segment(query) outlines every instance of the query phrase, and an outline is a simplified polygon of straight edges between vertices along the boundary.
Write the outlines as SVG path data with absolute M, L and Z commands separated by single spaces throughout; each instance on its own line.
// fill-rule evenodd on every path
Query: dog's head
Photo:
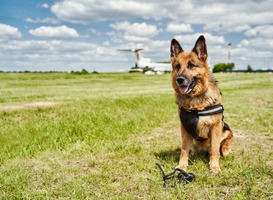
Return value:
M 207 49 L 205 37 L 201 35 L 197 40 L 194 47 L 190 53 L 184 52 L 184 51 L 177 40 L 172 39 L 170 48 L 172 69 L 172 84 L 174 89 L 177 94 L 184 95 L 188 97 L 195 97 L 199 95 L 204 93 L 208 88 L 209 76 L 209 71 L 208 66 L 206 61 L 208 56 L 207 53 Z

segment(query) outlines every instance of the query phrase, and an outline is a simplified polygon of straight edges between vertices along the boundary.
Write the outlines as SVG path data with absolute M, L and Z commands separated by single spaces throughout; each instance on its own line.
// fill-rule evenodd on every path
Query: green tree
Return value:
M 83 74 L 81 75 L 88 74 L 88 71 L 86 69 L 82 69 L 81 74 Z
M 214 73 L 219 72 L 223 72 L 232 71 L 233 68 L 234 70 L 235 64 L 233 63 L 217 63 L 219 64 L 215 64 L 213 68 L 213 71 Z
M 253 71 L 253 67 L 252 69 L 251 65 L 248 64 L 247 67 L 247 72 L 252 72 Z
M 84 75 L 89 73 L 86 69 L 82 69 L 82 71 L 71 71 L 71 74 L 80 75 Z

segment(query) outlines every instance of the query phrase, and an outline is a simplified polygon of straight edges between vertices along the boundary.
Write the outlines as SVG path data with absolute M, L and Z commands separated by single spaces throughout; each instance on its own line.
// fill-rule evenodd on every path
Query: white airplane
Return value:
M 161 63 L 151 62 L 151 59 L 149 58 L 144 58 L 141 53 L 141 51 L 144 49 L 120 49 L 117 51 L 125 51 L 134 52 L 136 56 L 136 60 L 135 67 L 133 67 L 128 71 L 131 72 L 143 72 L 146 74 L 162 74 L 171 72 L 171 70 L 172 68 L 170 63 Z

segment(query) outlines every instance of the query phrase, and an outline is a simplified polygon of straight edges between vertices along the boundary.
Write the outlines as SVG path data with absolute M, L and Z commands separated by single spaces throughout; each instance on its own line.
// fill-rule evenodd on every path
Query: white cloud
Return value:
M 99 36 L 100 35 L 102 34 L 96 30 L 92 28 L 88 30 L 90 31 L 90 32 L 94 34 Z
M 44 3 L 40 6 L 46 9 L 50 8 L 49 7 L 49 4 L 45 3 Z
M 127 21 L 123 22 L 118 22 L 114 24 L 110 24 L 110 27 L 118 31 L 122 31 L 128 34 L 139 36 L 153 37 L 159 34 L 159 31 L 155 25 L 149 25 L 145 23 L 131 23 Z
M 141 37 L 130 35 L 124 35 L 124 40 L 134 42 L 145 42 L 149 40 L 149 38 L 145 37 Z
M 191 26 L 190 24 L 177 24 L 172 23 L 168 24 L 168 25 L 166 29 L 167 32 L 176 33 L 191 32 L 193 32 L 194 31 Z
M 110 24 L 110 27 L 114 29 L 114 31 L 107 34 L 111 36 L 113 41 L 121 42 L 125 40 L 127 41 L 136 42 L 144 42 L 149 40 L 160 33 L 161 30 L 157 30 L 157 26 L 144 23 L 131 23 L 127 21 L 123 22 L 118 22 L 114 24 Z
M 272 5 L 272 0 L 250 1 L 234 1 L 230 2 L 220 1 L 216 2 L 209 0 L 202 1 L 200 0 L 193 1 L 187 0 L 182 1 L 178 0 L 170 1 L 158 1 L 154 0 L 150 1 L 138 0 L 111 0 L 107 1 L 93 0 L 63 0 L 55 3 L 51 8 L 52 12 L 61 20 L 68 21 L 74 23 L 84 23 L 84 24 L 109 20 L 128 20 L 133 18 L 152 19 L 158 20 L 169 19 L 175 21 L 177 25 L 181 23 L 203 25 L 206 32 L 216 32 L 220 31 L 224 33 L 233 32 L 239 32 L 244 31 L 253 25 L 261 25 L 265 23 L 273 23 L 273 13 L 269 9 Z M 173 32 L 175 28 L 170 28 Z
M 241 41 L 238 45 L 238 47 L 253 49 L 258 52 L 258 51 L 267 50 L 272 50 L 273 48 L 273 38 L 266 38 L 260 37 L 262 38 L 257 37 L 259 38 L 250 39 L 250 40 L 245 39 Z
M 245 33 L 246 36 L 258 36 L 268 38 L 272 38 L 273 40 L 273 25 L 264 25 L 262 26 L 258 26 L 254 28 L 247 30 Z
M 115 0 L 104 1 L 96 0 L 64 0 L 56 3 L 51 7 L 51 10 L 59 19 L 75 23 L 80 23 L 84 24 L 92 22 L 96 22 L 110 20 L 119 20 L 138 16 L 144 14 L 147 16 L 154 11 L 153 4 L 151 3 L 135 1 Z
M 42 26 L 38 28 L 33 30 L 34 29 L 29 30 L 29 33 L 32 35 L 40 37 L 44 37 L 61 38 L 78 38 L 79 36 L 78 32 L 75 29 L 67 27 L 68 26 L 62 25 L 64 26 L 58 26 L 54 27 L 50 26 Z
M 206 24 L 203 29 L 208 32 L 216 32 L 224 34 L 224 33 L 233 32 L 242 32 L 252 27 L 246 24 L 239 24 L 235 25 L 234 22 L 230 21 L 229 21 L 224 23 L 220 22 L 211 22 Z
M 268 9 L 271 3 L 272 6 L 272 0 L 263 0 L 261 1 L 247 1 L 249 2 L 242 1 L 238 1 L 226 2 L 222 1 L 217 3 L 208 1 L 209 2 L 195 2 L 194 10 L 189 10 L 189 12 L 183 13 L 177 15 L 178 18 L 184 16 L 184 20 L 191 24 L 204 24 L 204 30 L 208 32 L 219 32 L 224 33 L 244 31 L 252 25 L 256 25 L 268 23 L 273 23 L 273 13 Z M 176 12 L 177 10 L 173 11 Z
M 5 24 L 1 24 L 0 22 L 0 40 L 6 40 L 12 38 L 20 38 L 22 35 L 18 29 L 18 28 Z
M 38 18 L 33 19 L 31 18 L 26 18 L 25 20 L 26 22 L 35 23 L 42 23 L 55 24 L 59 24 L 60 22 L 60 20 L 55 18 L 47 17 L 43 19 L 42 19 L 38 17 Z
M 248 26 L 250 25 L 244 24 L 240 24 L 242 25 L 238 25 L 234 27 L 230 26 L 232 27 L 228 27 L 228 32 L 242 32 L 252 27 Z
M 122 65 L 121 61 L 125 59 L 121 55 L 117 54 L 116 48 L 110 47 L 106 47 L 89 42 L 83 42 L 74 40 L 70 41 L 62 40 L 27 40 L 23 41 L 13 40 L 0 43 L 0 70 L 4 70 L 8 71 L 13 70 L 21 70 L 48 71 L 52 70 L 53 71 L 58 70 L 64 71 L 79 70 L 83 68 L 87 69 L 89 71 L 93 70 L 102 71 L 113 71 L 123 66 Z M 10 67 L 10 63 L 12 63 L 12 68 Z

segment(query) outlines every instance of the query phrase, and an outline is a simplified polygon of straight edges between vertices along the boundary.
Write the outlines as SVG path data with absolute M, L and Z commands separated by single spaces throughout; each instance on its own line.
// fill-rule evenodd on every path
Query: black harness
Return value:
M 205 116 L 217 114 L 225 112 L 224 111 L 224 109 L 222 105 L 220 104 L 212 106 L 208 107 L 207 107 L 203 110 L 187 110 L 181 107 L 179 108 L 180 112 L 180 119 L 183 125 L 183 126 L 189 134 L 190 134 L 196 139 L 201 142 L 206 140 L 206 138 L 199 137 L 197 131 L 197 125 L 199 120 L 199 116 Z M 223 130 L 230 130 L 229 126 L 223 121 Z

